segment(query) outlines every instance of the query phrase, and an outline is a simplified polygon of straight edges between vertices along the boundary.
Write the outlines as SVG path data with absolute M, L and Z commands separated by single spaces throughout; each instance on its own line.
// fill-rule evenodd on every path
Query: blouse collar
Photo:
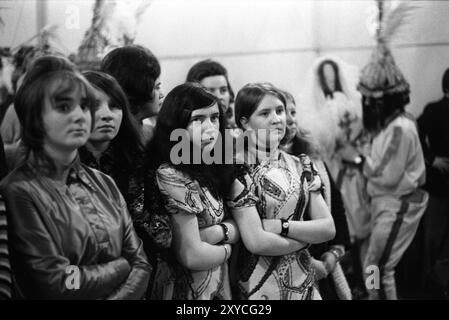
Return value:
M 81 182 L 88 187 L 94 190 L 94 186 L 88 178 L 85 170 L 83 167 L 78 153 L 73 161 L 65 168 L 64 172 L 67 173 L 67 179 L 65 183 L 60 183 L 55 179 L 54 166 L 53 160 L 48 156 L 44 154 L 36 155 L 35 153 L 31 153 L 27 160 L 28 166 L 36 175 L 40 176 L 46 180 L 57 189 L 61 194 L 65 194 L 67 187 L 72 183 L 77 181 Z

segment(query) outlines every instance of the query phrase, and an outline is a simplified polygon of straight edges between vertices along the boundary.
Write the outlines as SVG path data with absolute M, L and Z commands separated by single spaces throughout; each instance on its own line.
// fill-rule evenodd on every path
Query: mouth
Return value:
M 211 137 L 212 138 L 205 139 L 204 138 L 201 142 L 202 145 L 206 145 L 209 144 L 215 140 L 215 138 Z
M 103 130 L 111 131 L 115 129 L 116 128 L 112 125 L 102 125 L 104 126 L 97 127 L 97 130 L 105 131 Z
M 80 128 L 78 129 L 73 129 L 69 131 L 69 133 L 73 133 L 77 135 L 83 135 L 87 133 L 87 130 L 85 129 Z

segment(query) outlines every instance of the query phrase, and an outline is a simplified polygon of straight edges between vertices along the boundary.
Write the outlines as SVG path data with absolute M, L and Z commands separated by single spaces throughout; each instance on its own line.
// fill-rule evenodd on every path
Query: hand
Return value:
M 343 148 L 338 151 L 338 153 L 341 157 L 344 160 L 352 163 L 357 156 L 359 156 L 359 152 L 352 146 L 348 144 Z
M 443 157 L 435 157 L 434 162 L 433 160 L 432 166 L 440 171 L 444 174 L 449 174 L 449 158 Z
M 319 175 L 314 175 L 313 178 L 312 182 L 309 185 L 309 191 L 317 191 L 321 188 L 322 184 L 322 183 L 321 179 Z
M 219 225 L 214 225 L 200 229 L 199 234 L 200 232 L 200 239 L 204 242 L 214 245 L 220 242 L 218 239 L 222 239 L 223 230 L 222 229 Z
M 332 273 L 336 266 L 337 260 L 335 255 L 330 252 L 325 252 L 322 257 L 321 259 L 328 273 Z
M 312 258 L 312 261 L 311 259 L 312 266 L 315 270 L 315 278 L 317 281 L 327 277 L 328 276 L 328 272 L 323 262 L 319 260 Z

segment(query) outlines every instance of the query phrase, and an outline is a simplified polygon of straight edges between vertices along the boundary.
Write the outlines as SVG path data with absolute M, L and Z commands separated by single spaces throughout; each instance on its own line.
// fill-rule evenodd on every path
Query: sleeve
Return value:
M 71 265 L 69 259 L 62 254 L 51 233 L 45 225 L 44 212 L 39 212 L 32 199 L 31 193 L 26 186 L 20 186 L 16 184 L 10 184 L 3 193 L 7 204 L 7 214 L 10 225 L 11 260 L 14 274 L 19 287 L 26 298 L 43 299 L 96 299 L 103 298 L 115 290 L 126 278 L 130 271 L 130 266 L 127 260 L 122 257 L 107 263 L 85 266 L 80 265 L 76 266 Z M 67 270 L 74 270 L 78 271 L 72 274 Z M 70 283 L 75 284 L 71 287 Z
M 256 205 L 259 199 L 256 195 L 256 189 L 255 184 L 248 170 L 244 166 L 240 166 L 237 169 L 236 177 L 234 181 L 231 186 L 231 190 L 229 194 L 228 198 L 226 202 L 228 207 L 237 209 L 241 208 L 257 206 Z
M 330 182 L 331 200 L 331 213 L 334 220 L 336 231 L 335 238 L 329 241 L 329 245 L 342 245 L 348 248 L 350 244 L 350 238 L 348 225 L 346 217 L 345 210 L 341 194 L 332 178 L 332 177 L 326 165 L 326 173 L 328 174 Z
M 154 170 L 148 174 L 145 183 L 144 212 L 143 223 L 139 223 L 143 227 L 154 243 L 158 248 L 165 249 L 170 248 L 173 236 L 172 231 L 172 225 L 171 220 L 165 209 L 161 194 L 159 191 Z
M 148 284 L 151 271 L 151 267 L 148 262 L 146 255 L 144 252 L 142 241 L 138 238 L 134 229 L 131 217 L 127 209 L 127 205 L 122 196 L 121 198 L 121 205 L 123 217 L 124 231 L 123 239 L 122 256 L 127 259 L 131 267 L 131 270 L 126 280 L 117 291 L 112 294 L 108 299 L 131 300 L 141 299 L 144 295 L 147 289 Z
M 3 142 L 1 135 L 0 133 L 0 181 L 6 176 L 8 169 L 7 171 L 7 166 L 5 154 Z
M 170 217 L 165 209 L 163 201 L 156 182 L 156 171 L 151 169 L 146 172 L 144 183 L 144 202 L 143 210 L 137 215 L 133 217 L 135 229 L 139 237 L 143 242 L 145 252 L 150 263 L 153 267 L 157 267 L 157 259 L 158 253 L 171 247 L 172 239 L 172 226 Z
M 3 138 L 3 142 L 7 145 L 11 145 L 15 144 L 20 140 L 21 136 L 21 126 L 14 108 L 12 103 L 8 108 L 6 112 L 2 122 L 0 126 L 0 131 Z
M 372 183 L 386 187 L 391 187 L 396 185 L 400 180 L 404 174 L 407 165 L 407 161 L 412 148 L 413 140 L 411 133 L 399 126 L 396 126 L 384 133 L 379 134 L 372 146 L 371 155 L 367 157 L 363 168 L 363 172 Z
M 184 176 L 182 173 L 170 167 L 160 167 L 156 173 L 156 181 L 164 201 L 166 210 L 171 214 L 182 212 L 196 215 L 202 212 L 204 209 L 200 196 L 198 184 Z
M 431 117 L 432 112 L 431 105 L 425 107 L 424 111 L 421 115 L 417 120 L 418 130 L 419 136 L 423 151 L 424 155 L 426 161 L 429 165 L 433 163 L 435 156 L 430 148 L 428 144 L 427 138 L 429 133 L 429 129 L 433 123 Z
M 6 300 L 12 298 L 12 293 L 11 289 L 12 285 L 11 274 L 11 269 L 9 259 L 8 241 L 7 228 L 7 221 L 5 209 L 5 204 L 3 198 L 0 193 L 0 300 Z

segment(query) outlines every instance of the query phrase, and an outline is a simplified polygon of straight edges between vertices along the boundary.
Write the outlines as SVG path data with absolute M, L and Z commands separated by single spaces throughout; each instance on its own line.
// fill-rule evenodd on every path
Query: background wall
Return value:
M 165 92 L 184 81 L 188 68 L 200 59 L 213 58 L 223 63 L 227 68 L 235 92 L 247 82 L 260 81 L 269 81 L 297 96 L 302 88 L 305 74 L 315 57 L 322 54 L 335 55 L 360 67 L 368 61 L 374 42 L 366 27 L 374 2 L 369 0 L 211 0 L 154 0 L 143 16 L 137 34 L 136 43 L 147 46 L 160 58 L 162 66 L 162 85 Z M 441 77 L 445 68 L 449 66 L 449 1 L 415 1 L 418 7 L 409 23 L 392 43 L 393 56 L 411 84 L 412 94 L 409 110 L 416 115 L 420 113 L 425 103 L 441 96 Z M 0 30 L 0 46 L 16 46 L 30 38 L 46 24 L 57 24 L 59 39 L 57 46 L 66 53 L 76 52 L 82 38 L 92 19 L 93 0 L 9 0 L 0 2 L 0 7 L 7 7 L 0 12 L 5 25 Z

